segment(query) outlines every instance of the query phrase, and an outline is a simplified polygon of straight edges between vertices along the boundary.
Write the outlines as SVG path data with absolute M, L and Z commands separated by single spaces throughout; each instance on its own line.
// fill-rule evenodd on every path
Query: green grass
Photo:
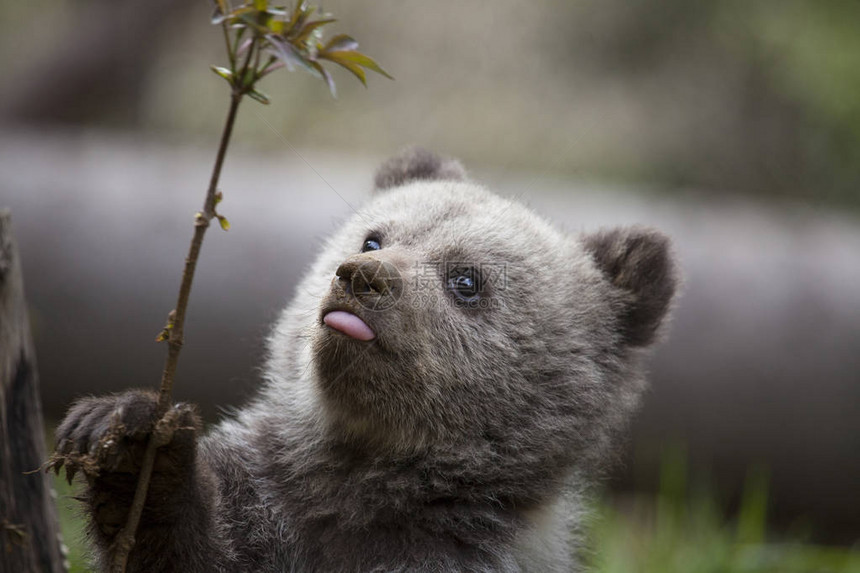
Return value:
M 69 573 L 83 573 L 91 570 L 86 566 L 86 546 L 84 542 L 84 522 L 82 513 L 80 509 L 81 504 L 71 497 L 77 494 L 78 484 L 70 485 L 62 478 L 63 472 L 60 477 L 51 473 L 54 479 L 54 488 L 57 494 L 57 501 L 60 524 L 64 543 L 69 550 L 68 557 L 70 566 Z
M 615 510 L 603 508 L 592 532 L 594 552 L 591 569 L 596 573 L 850 573 L 860 572 L 860 553 L 845 549 L 824 547 L 788 541 L 778 542 L 745 542 L 739 538 L 736 524 L 721 520 L 707 504 L 690 504 L 681 521 L 665 526 L 638 522 Z
M 589 564 L 591 573 L 860 573 L 860 551 L 807 544 L 795 539 L 780 539 L 767 529 L 767 477 L 765 472 L 754 470 L 750 474 L 738 515 L 728 519 L 714 497 L 703 490 L 690 491 L 683 455 L 668 453 L 663 464 L 660 492 L 654 496 L 639 496 L 624 500 L 604 501 L 597 504 L 590 536 Z M 71 573 L 87 572 L 82 521 L 77 502 L 71 498 L 75 489 L 56 477 L 61 525 L 65 542 L 70 551 Z
M 685 457 L 676 451 L 664 456 L 660 491 L 653 497 L 640 496 L 627 501 L 622 510 L 618 504 L 603 503 L 598 506 L 590 534 L 592 551 L 590 562 L 594 573 L 860 573 L 860 551 L 842 548 L 817 546 L 794 539 L 780 538 L 767 528 L 768 484 L 767 473 L 760 469 L 750 470 L 737 516 L 730 519 L 726 518 L 714 495 L 703 489 L 689 488 Z

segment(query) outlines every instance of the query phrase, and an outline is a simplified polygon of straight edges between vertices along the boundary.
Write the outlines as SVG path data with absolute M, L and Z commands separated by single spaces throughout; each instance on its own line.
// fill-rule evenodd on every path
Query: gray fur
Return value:
M 410 147 L 386 161 L 377 171 L 375 177 L 375 189 L 384 190 L 405 185 L 410 182 L 419 180 L 438 181 L 444 180 L 463 181 L 467 179 L 465 170 L 458 160 L 443 158 L 420 147 Z
M 385 190 L 329 240 L 269 336 L 264 386 L 256 400 L 188 448 L 188 438 L 162 448 L 159 478 L 142 525 L 144 540 L 134 550 L 129 571 L 471 572 L 576 571 L 577 533 L 583 519 L 582 497 L 606 460 L 615 436 L 628 420 L 643 386 L 642 355 L 665 319 L 675 286 L 675 270 L 666 238 L 654 230 L 634 229 L 573 237 L 564 235 L 535 214 L 474 184 L 446 177 L 414 180 L 410 156 L 386 163 L 376 184 Z M 121 396 L 88 399 L 75 405 L 58 433 L 61 447 L 69 437 L 83 451 L 98 439 L 107 415 L 133 419 Z M 480 299 L 488 306 L 463 306 L 446 287 L 445 262 L 480 266 L 485 272 Z M 369 261 L 381 261 L 397 268 L 403 279 L 396 289 L 368 288 L 353 293 L 343 275 Z M 331 308 L 348 309 L 363 318 L 377 334 L 371 343 L 351 339 L 322 324 L 322 314 Z M 89 499 L 123 505 L 128 490 L 103 478 L 112 474 L 106 467 L 100 479 L 90 481 Z M 110 542 L 112 533 L 94 507 L 93 533 L 100 548 Z M 387 311 L 366 310 L 385 297 L 398 297 Z M 359 253 L 368 235 L 381 242 L 381 250 Z M 96 404 L 100 414 L 87 419 Z
M 648 346 L 654 341 L 670 305 L 676 289 L 675 271 L 668 239 L 656 230 L 640 227 L 629 227 L 620 229 L 605 230 L 591 235 L 584 240 L 585 246 L 612 284 L 627 294 L 624 304 L 617 313 L 622 317 L 621 331 L 626 341 L 633 346 Z

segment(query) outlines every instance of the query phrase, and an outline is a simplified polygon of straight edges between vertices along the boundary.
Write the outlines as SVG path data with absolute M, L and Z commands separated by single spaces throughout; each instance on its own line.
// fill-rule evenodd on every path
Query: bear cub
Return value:
M 524 207 L 469 181 L 460 164 L 414 148 L 386 162 L 377 173 L 374 198 L 328 241 L 270 334 L 262 388 L 252 402 L 204 435 L 194 406 L 177 403 L 171 412 L 181 427 L 159 451 L 149 494 L 127 570 L 131 572 L 532 572 L 577 571 L 577 538 L 583 517 L 582 500 L 635 407 L 644 382 L 643 359 L 661 332 L 676 289 L 676 268 L 668 239 L 656 230 L 631 226 L 569 237 Z M 156 393 L 134 390 L 110 396 L 85 398 L 75 402 L 57 432 L 57 454 L 72 474 L 79 469 L 86 477 L 85 501 L 97 566 L 106 567 L 111 541 L 125 522 L 145 444 L 155 422 Z

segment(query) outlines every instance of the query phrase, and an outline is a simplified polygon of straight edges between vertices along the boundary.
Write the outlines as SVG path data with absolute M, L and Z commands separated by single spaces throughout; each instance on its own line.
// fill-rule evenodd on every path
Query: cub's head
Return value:
M 676 275 L 668 240 L 659 232 L 643 228 L 625 228 L 569 237 L 520 204 L 497 196 L 468 180 L 459 164 L 413 149 L 383 165 L 376 178 L 377 194 L 330 241 L 299 289 L 296 301 L 286 312 L 270 343 L 274 362 L 297 391 L 313 397 L 328 424 L 359 442 L 413 448 L 468 442 L 535 452 L 535 463 L 586 456 L 598 452 L 634 406 L 642 381 L 640 352 L 657 340 L 675 291 Z

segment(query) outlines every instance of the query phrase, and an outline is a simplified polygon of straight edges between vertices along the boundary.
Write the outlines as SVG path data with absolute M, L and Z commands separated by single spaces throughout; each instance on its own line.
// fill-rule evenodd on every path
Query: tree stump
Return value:
M 65 571 L 55 504 L 49 478 L 44 472 L 24 473 L 39 469 L 46 459 L 45 440 L 35 359 L 25 304 L 21 266 L 11 231 L 11 218 L 8 210 L 0 210 L 0 573 L 60 573 Z

